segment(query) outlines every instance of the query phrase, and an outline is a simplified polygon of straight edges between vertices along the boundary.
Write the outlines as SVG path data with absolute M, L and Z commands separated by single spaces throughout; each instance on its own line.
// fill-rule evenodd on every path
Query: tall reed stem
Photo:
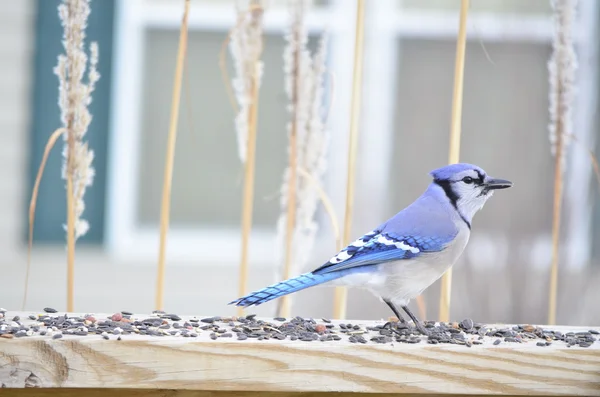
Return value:
M 552 259 L 549 296 L 548 315 L 548 324 L 553 326 L 556 322 L 556 308 L 557 294 L 558 274 L 559 246 L 561 215 L 563 180 L 562 176 L 563 172 L 562 166 L 563 160 L 563 140 L 564 134 L 560 133 L 563 131 L 561 118 L 559 117 L 556 122 L 557 131 L 559 132 L 557 135 L 555 165 L 554 192 L 552 235 Z
M 286 220 L 285 251 L 285 258 L 283 280 L 287 280 L 291 276 L 292 262 L 294 258 L 293 252 L 294 244 L 294 231 L 296 222 L 297 192 L 297 158 L 298 152 L 297 133 L 298 121 L 297 117 L 298 113 L 298 94 L 300 74 L 300 45 L 301 39 L 299 29 L 294 29 L 295 40 L 296 46 L 293 53 L 292 88 L 291 101 L 293 107 L 289 141 L 289 167 L 288 194 Z M 290 298 L 287 294 L 281 298 L 279 316 L 284 317 L 289 317 L 291 309 Z M 300 20 L 296 23 L 303 23 L 302 15 L 295 15 Z
M 75 149 L 75 139 L 73 129 L 73 118 L 71 117 L 68 122 L 67 127 L 67 143 L 68 147 L 67 162 L 67 170 L 66 174 L 67 182 L 67 209 L 66 207 L 67 217 L 67 312 L 74 312 L 74 277 L 75 255 L 75 220 L 76 218 L 73 179 Z M 74 85 L 74 77 L 70 76 L 72 85 Z
M 75 252 L 75 206 L 73 194 L 73 182 L 71 173 L 67 173 L 67 312 L 74 312 L 74 274 Z M 72 164 L 71 157 L 69 155 L 69 163 Z
M 454 88 L 452 103 L 452 116 L 450 136 L 449 157 L 449 164 L 459 163 L 461 132 L 462 111 L 463 93 L 464 70 L 466 46 L 466 24 L 469 5 L 469 0 L 462 0 L 461 3 L 459 29 L 457 40 L 455 63 Z M 451 292 L 452 272 L 451 267 L 442 277 L 441 286 L 439 321 L 449 322 Z
M 242 210 L 242 242 L 241 257 L 239 273 L 239 296 L 244 296 L 246 292 L 248 273 L 248 264 L 249 244 L 252 221 L 254 195 L 255 173 L 256 144 L 257 134 L 258 96 L 258 72 L 255 61 L 254 76 L 251 88 L 251 92 L 252 102 L 250 106 L 248 125 L 247 156 L 245 165 L 245 169 Z M 238 316 L 242 316 L 244 312 L 242 307 L 237 307 Z
M 574 96 L 575 72 L 578 66 L 578 62 L 573 37 L 573 29 L 577 7 L 577 0 L 552 0 L 551 4 L 553 13 L 554 33 L 552 44 L 552 53 L 548 63 L 549 79 L 549 105 L 550 121 L 549 126 L 551 149 L 552 153 L 555 157 L 555 168 L 552 237 L 552 259 L 548 311 L 548 324 L 553 326 L 556 322 L 558 276 L 561 214 L 563 188 L 564 168 L 569 141 L 566 139 L 572 135 L 573 124 L 572 119 L 573 100 Z
M 351 237 L 352 218 L 354 206 L 355 174 L 358 143 L 358 134 L 360 117 L 361 98 L 363 70 L 363 63 L 365 4 L 364 0 L 357 0 L 357 9 L 355 35 L 354 64 L 350 117 L 350 130 L 348 156 L 347 181 L 343 238 L 343 244 L 346 245 L 350 243 Z M 346 315 L 347 290 L 343 287 L 336 287 L 334 298 L 334 313 L 333 317 L 337 319 L 343 319 Z
M 164 176 L 161 207 L 159 251 L 157 275 L 156 294 L 155 306 L 157 310 L 162 310 L 164 305 L 164 288 L 166 245 L 167 235 L 169 226 L 171 191 L 173 169 L 175 150 L 180 100 L 184 66 L 187 47 L 187 29 L 190 0 L 185 0 L 184 11 L 180 31 L 179 43 L 172 98 L 170 122 L 167 143 L 167 150 L 165 162 Z

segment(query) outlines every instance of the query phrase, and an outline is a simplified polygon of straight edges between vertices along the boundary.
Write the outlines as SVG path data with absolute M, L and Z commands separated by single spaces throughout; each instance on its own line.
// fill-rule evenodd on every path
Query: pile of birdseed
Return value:
M 257 319 L 255 314 L 242 317 L 216 317 L 200 318 L 166 313 L 162 311 L 154 311 L 151 316 L 143 317 L 134 316 L 131 312 L 123 311 L 104 318 L 97 318 L 93 315 L 58 314 L 57 309 L 45 308 L 43 314 L 31 315 L 24 319 L 17 316 L 10 316 L 6 310 L 0 308 L 0 338 L 9 339 L 27 337 L 48 337 L 57 340 L 65 336 L 96 337 L 121 340 L 129 335 L 146 335 L 158 337 L 178 337 L 189 338 L 208 337 L 213 340 L 253 340 L 257 341 L 284 340 L 307 342 L 327 342 L 346 341 L 359 344 L 389 344 L 396 343 L 419 344 L 452 344 L 470 347 L 474 345 L 497 345 L 509 343 L 524 343 L 544 347 L 559 343 L 568 347 L 576 346 L 585 348 L 599 342 L 600 330 L 592 330 L 584 332 L 562 332 L 530 325 L 502 326 L 474 323 L 470 318 L 457 323 L 445 323 L 426 321 L 424 325 L 431 335 L 425 337 L 411 324 L 394 323 L 369 326 L 343 321 L 297 317 L 289 318 Z

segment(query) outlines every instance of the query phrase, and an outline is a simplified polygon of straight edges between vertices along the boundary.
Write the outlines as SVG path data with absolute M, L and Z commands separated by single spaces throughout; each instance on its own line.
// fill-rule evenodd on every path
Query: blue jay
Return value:
M 406 323 L 397 307 L 401 307 L 412 320 L 419 331 L 427 336 L 427 331 L 408 307 L 408 303 L 443 275 L 456 261 L 462 253 L 469 239 L 473 217 L 493 194 L 494 190 L 512 187 L 512 182 L 489 177 L 480 167 L 465 162 L 446 166 L 429 172 L 434 180 L 417 200 L 385 222 L 348 245 L 324 264 L 312 271 L 253 292 L 229 303 L 244 307 L 261 304 L 288 294 L 317 285 L 360 287 L 368 290 L 388 305 L 400 322 Z

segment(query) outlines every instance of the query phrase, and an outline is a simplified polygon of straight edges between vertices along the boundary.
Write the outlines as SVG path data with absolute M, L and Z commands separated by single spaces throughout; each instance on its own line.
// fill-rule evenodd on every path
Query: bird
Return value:
M 432 181 L 423 193 L 412 203 L 384 222 L 347 245 L 322 265 L 311 271 L 252 292 L 229 303 L 241 307 L 255 306 L 316 285 L 356 287 L 368 290 L 391 309 L 400 323 L 407 324 L 397 307 L 400 307 L 410 318 L 419 332 L 425 335 L 430 334 L 408 307 L 409 302 L 420 294 L 453 266 L 464 250 L 469 240 L 474 215 L 480 210 L 496 190 L 509 188 L 514 184 L 510 181 L 491 177 L 480 167 L 469 163 L 456 163 L 437 168 L 429 173 Z

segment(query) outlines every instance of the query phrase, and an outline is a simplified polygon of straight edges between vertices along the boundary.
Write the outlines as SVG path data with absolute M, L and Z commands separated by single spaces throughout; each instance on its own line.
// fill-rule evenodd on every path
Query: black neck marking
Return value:
M 443 180 L 435 179 L 434 182 L 435 183 L 442 188 L 445 194 L 449 200 L 469 229 L 471 229 L 471 224 L 463 215 L 459 210 L 457 204 L 458 199 L 458 195 L 454 191 L 451 186 L 451 181 L 447 180 Z

